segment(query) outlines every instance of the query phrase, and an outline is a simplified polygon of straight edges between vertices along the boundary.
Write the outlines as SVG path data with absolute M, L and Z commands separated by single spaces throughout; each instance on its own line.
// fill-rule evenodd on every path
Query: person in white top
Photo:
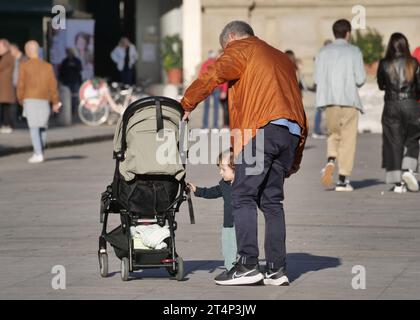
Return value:
M 118 46 L 114 48 L 114 49 L 111 53 L 111 58 L 115 63 L 120 73 L 122 83 L 131 85 L 135 83 L 135 79 L 134 66 L 138 58 L 137 50 L 127 37 L 123 37 L 120 41 Z

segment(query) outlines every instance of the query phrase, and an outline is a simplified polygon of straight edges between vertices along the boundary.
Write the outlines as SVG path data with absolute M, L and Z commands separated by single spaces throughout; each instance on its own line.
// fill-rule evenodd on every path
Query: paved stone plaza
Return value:
M 197 225 L 190 225 L 185 202 L 178 217 L 177 243 L 179 254 L 184 258 L 186 271 L 185 281 L 179 282 L 168 278 L 166 271 L 158 269 L 135 273 L 129 282 L 121 282 L 119 261 L 111 250 L 110 257 L 110 278 L 104 279 L 99 276 L 97 257 L 97 240 L 100 232 L 99 215 L 99 195 L 110 181 L 114 166 L 111 141 L 47 150 L 45 163 L 37 165 L 26 164 L 29 153 L 0 157 L 0 299 L 235 299 L 420 299 L 420 193 L 395 194 L 388 191 L 389 187 L 383 183 L 384 173 L 380 167 L 381 136 L 363 133 L 359 138 L 353 181 L 356 190 L 350 194 L 323 190 L 319 184 L 319 172 L 324 161 L 325 141 L 308 139 L 301 172 L 287 181 L 285 206 L 287 225 L 288 272 L 292 282 L 289 287 L 223 287 L 214 285 L 213 278 L 221 271 L 222 261 L 220 238 L 223 205 L 221 200 L 194 199 Z M 214 185 L 219 179 L 215 165 L 188 166 L 188 180 L 203 186 Z M 66 272 L 66 290 L 54 290 L 51 284 L 54 276 L 51 272 L 55 265 L 64 265 Z M 362 265 L 366 271 L 366 289 L 352 289 L 352 278 L 361 274 L 352 274 L 352 267 Z M 263 255 L 264 222 L 260 215 L 259 237 L 262 259 Z M 115 216 L 111 223 L 116 225 L 119 219 Z

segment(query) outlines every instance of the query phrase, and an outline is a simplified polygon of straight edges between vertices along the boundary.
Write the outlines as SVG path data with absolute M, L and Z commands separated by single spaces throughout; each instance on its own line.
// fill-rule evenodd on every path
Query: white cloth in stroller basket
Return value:
M 163 249 L 167 247 L 167 244 L 163 241 L 170 237 L 170 231 L 168 226 L 164 226 L 162 227 L 156 224 L 150 225 L 139 225 L 135 227 L 131 227 L 130 229 L 132 236 L 138 235 L 141 240 L 142 244 L 144 244 L 147 248 L 159 250 L 159 249 Z

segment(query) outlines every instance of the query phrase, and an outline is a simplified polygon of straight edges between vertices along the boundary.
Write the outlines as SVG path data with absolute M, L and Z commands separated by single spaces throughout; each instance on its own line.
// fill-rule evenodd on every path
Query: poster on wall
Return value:
M 66 57 L 66 34 L 65 30 L 51 28 L 50 22 L 48 22 L 48 31 L 47 44 L 48 52 L 47 59 L 53 66 L 56 77 L 58 77 L 61 63 Z
M 67 42 L 66 43 L 68 48 L 72 48 L 74 51 L 76 56 L 81 60 L 82 64 L 82 81 L 94 78 L 94 20 L 69 19 L 67 20 L 66 37 Z
M 72 51 L 76 57 L 80 59 L 82 64 L 82 69 L 81 76 L 83 81 L 94 78 L 94 20 L 88 19 L 67 19 L 66 24 L 66 29 L 62 30 L 58 30 L 51 28 L 51 24 L 48 24 L 48 34 L 49 60 L 58 76 L 59 70 L 62 61 L 66 58 L 68 49 Z

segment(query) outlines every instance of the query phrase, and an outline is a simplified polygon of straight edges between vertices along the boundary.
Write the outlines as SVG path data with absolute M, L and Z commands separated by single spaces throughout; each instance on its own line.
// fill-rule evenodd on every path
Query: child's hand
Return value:
M 187 187 L 195 193 L 196 191 L 196 186 L 195 185 L 191 183 L 187 183 Z

